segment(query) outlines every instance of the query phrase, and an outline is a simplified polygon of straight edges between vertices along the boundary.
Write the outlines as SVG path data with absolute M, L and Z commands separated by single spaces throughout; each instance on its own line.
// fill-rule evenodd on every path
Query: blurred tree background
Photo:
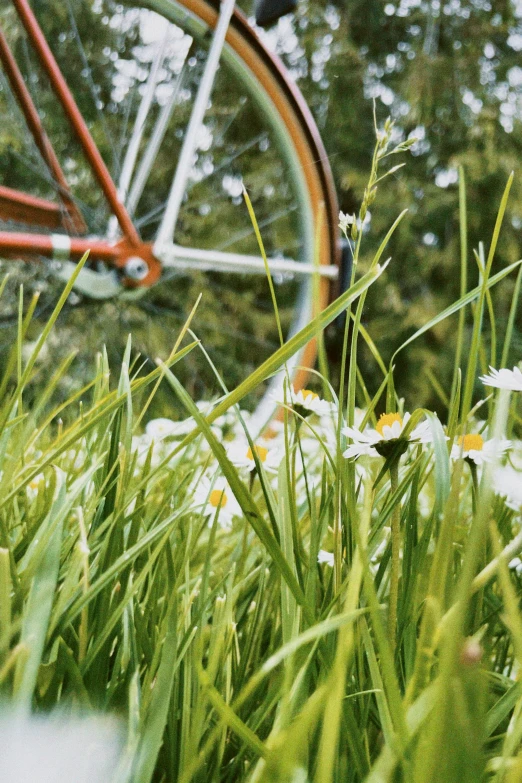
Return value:
M 402 341 L 459 295 L 460 261 L 458 167 L 464 167 L 467 189 L 469 244 L 468 273 L 471 286 L 478 282 L 478 270 L 471 251 L 482 240 L 488 248 L 500 200 L 511 170 L 516 174 L 494 266 L 494 272 L 519 259 L 522 222 L 522 3 L 509 0 L 399 0 L 391 3 L 378 0 L 301 1 L 295 16 L 281 20 L 277 31 L 279 52 L 298 80 L 318 122 L 336 179 L 341 209 L 348 214 L 359 209 L 373 148 L 373 98 L 380 123 L 389 115 L 395 120 L 396 139 L 418 138 L 404 168 L 382 183 L 372 210 L 366 257 L 402 209 L 410 210 L 392 240 L 389 251 L 392 260 L 385 277 L 367 299 L 364 321 L 387 361 Z M 443 388 L 448 389 L 456 324 L 455 317 L 443 323 L 399 355 L 399 392 L 412 404 L 434 406 L 441 404 L 428 377 L 431 371 Z M 500 337 L 504 330 L 515 280 L 511 277 L 494 293 Z M 519 318 L 510 361 L 520 360 L 522 344 Z M 372 373 L 373 361 L 368 355 L 368 373 Z M 379 377 L 374 374 L 373 390 Z
M 520 156 L 522 140 L 522 2 L 511 0 L 396 0 L 300 0 L 297 10 L 262 35 L 280 55 L 301 88 L 320 127 L 337 184 L 341 211 L 357 212 L 366 182 L 374 143 L 373 101 L 380 125 L 389 114 L 395 121 L 394 139 L 418 138 L 403 168 L 382 183 L 367 226 L 362 266 L 402 208 L 410 210 L 388 248 L 393 263 L 367 300 L 364 322 L 387 360 L 402 341 L 459 295 L 460 251 L 458 212 L 458 167 L 464 166 L 467 185 L 469 248 L 468 268 L 470 285 L 475 285 L 479 274 L 471 251 L 482 239 L 488 247 L 499 203 L 509 173 L 514 170 L 516 176 L 493 271 L 519 259 L 522 222 L 522 192 L 520 182 Z M 400 356 L 397 377 L 401 379 L 398 390 L 410 404 L 437 407 L 441 404 L 430 375 L 446 390 L 449 384 L 456 318 L 439 325 Z M 133 304 L 119 310 L 111 303 L 76 310 L 59 338 L 63 352 L 86 342 L 92 358 L 94 334 L 91 329 L 105 311 L 109 331 L 136 332 L 151 330 L 143 308 Z M 54 46 L 68 58 L 68 42 L 60 33 L 71 4 L 35 0 L 35 6 Z M 494 294 L 500 338 L 506 321 L 515 279 L 509 278 Z M 4 152 L 18 148 L 0 127 L 0 173 L 13 177 L 20 160 Z M 175 332 L 204 283 L 200 277 L 183 289 L 183 301 L 168 329 Z M 107 106 L 106 89 L 110 64 L 110 51 L 104 62 L 90 62 L 90 76 L 99 89 L 101 104 Z M 77 19 L 80 37 L 85 41 L 98 0 L 89 1 Z M 82 109 L 92 122 L 111 122 L 110 115 L 96 107 L 85 90 Z M 381 380 L 372 358 L 362 352 L 365 376 L 372 392 Z M 227 318 L 211 304 L 201 315 L 211 319 L 216 334 Z M 340 337 L 331 330 L 328 336 L 329 355 L 334 364 L 340 353 Z M 82 197 L 95 215 L 97 208 L 90 182 L 84 182 Z M 277 342 L 266 317 L 257 326 L 269 345 Z M 253 368 L 257 355 L 247 348 L 239 356 L 244 363 L 241 373 Z M 512 362 L 519 360 L 522 337 L 518 329 L 513 344 Z M 85 64 L 78 60 L 72 76 L 80 82 L 86 77 Z M 42 280 L 40 269 L 25 275 L 28 296 L 34 280 Z M 187 236 L 198 228 L 198 215 L 183 225 Z M 224 355 L 235 339 L 222 331 Z M 227 221 L 214 212 L 214 223 L 226 232 Z M 193 382 L 191 392 L 198 396 L 202 389 Z M 252 13 L 251 0 L 245 0 L 244 11 Z M 188 362 L 187 379 L 194 378 L 194 370 Z M 70 174 L 74 175 L 74 155 L 70 155 Z M 124 34 L 130 41 L 135 33 L 130 27 Z M 238 196 L 231 189 L 231 201 L 238 205 Z M 194 78 L 197 82 L 198 60 L 195 56 Z M 52 106 L 46 107 L 52 122 Z

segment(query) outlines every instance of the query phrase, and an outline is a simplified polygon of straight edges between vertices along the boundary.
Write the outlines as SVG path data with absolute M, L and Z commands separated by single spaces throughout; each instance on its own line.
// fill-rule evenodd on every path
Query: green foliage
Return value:
M 520 394 L 478 392 L 477 371 L 487 366 L 495 341 L 506 365 L 517 350 L 516 316 L 521 275 L 511 236 L 519 191 L 508 177 L 496 173 L 480 200 L 476 195 L 485 170 L 470 165 L 467 186 L 461 173 L 460 200 L 450 190 L 436 208 L 441 189 L 426 185 L 426 215 L 392 223 L 403 200 L 411 203 L 409 182 L 422 182 L 422 154 L 414 158 L 412 179 L 401 170 L 392 187 L 380 188 L 369 237 L 359 233 L 355 285 L 292 340 L 281 347 L 207 413 L 195 405 L 183 382 L 198 347 L 188 336 L 199 315 L 172 336 L 174 346 L 167 361 L 152 369 L 136 366 L 129 342 L 113 389 L 107 352 L 98 354 L 90 381 L 73 395 L 62 385 L 73 356 L 52 367 L 44 354 L 70 292 L 70 285 L 34 343 L 27 345 L 35 299 L 27 316 L 7 283 L 1 290 L 5 307 L 17 316 L 17 338 L 9 343 L 0 398 L 0 696 L 22 711 L 89 710 L 118 714 L 127 731 L 122 779 L 134 781 L 250 781 L 258 783 L 515 782 L 521 778 L 522 696 L 518 678 L 522 658 L 520 502 L 495 491 L 497 459 L 480 466 L 454 452 L 466 433 L 513 440 L 509 457 L 520 488 Z M 282 431 L 273 439 L 283 449 L 277 473 L 271 474 L 256 451 L 255 470 L 247 474 L 233 459 L 233 446 L 246 447 L 243 425 L 249 418 L 237 405 L 302 344 L 357 302 L 346 323 L 341 389 L 323 382 L 333 403 L 333 414 L 321 416 L 297 409 L 288 390 Z M 355 439 L 342 432 L 344 425 L 377 425 L 376 409 L 404 416 L 403 393 L 418 408 L 388 453 L 349 461 L 342 456 Z M 424 5 L 383 25 L 382 5 L 375 3 L 353 18 L 353 36 L 372 29 L 375 59 L 410 15 L 425 13 Z M 176 395 L 189 418 L 152 438 L 139 432 L 159 393 Z M 425 360 L 427 338 L 440 354 L 429 383 L 437 390 L 441 419 L 421 409 L 430 392 L 415 368 Z M 404 275 L 405 257 L 424 282 L 454 280 L 455 291 L 420 288 Z M 224 520 L 223 491 L 232 491 L 240 508 L 227 525 Z M 468 264 L 467 247 L 477 248 L 474 262 L 481 273 L 459 274 L 457 258 Z M 444 245 L 423 247 L 414 237 L 429 226 Z M 429 66 L 438 27 L 432 16 L 424 38 Z M 357 211 L 368 183 L 361 179 L 344 211 Z M 424 447 L 413 435 L 421 422 L 427 422 L 431 442 Z M 209 515 L 211 494 L 222 473 L 228 481 Z M 390 246 L 394 258 L 383 275 L 377 261 Z M 361 161 L 367 151 L 363 117 L 358 118 Z M 413 297 L 409 305 L 397 297 L 398 282 Z M 455 350 L 438 344 L 457 331 Z M 431 88 L 444 89 L 443 64 Z M 478 18 L 493 23 L 488 11 L 472 6 Z M 397 316 L 407 312 L 406 324 L 397 330 Z M 461 135 L 453 137 L 458 162 Z M 477 242 L 492 235 L 487 251 Z M 431 81 L 431 66 L 418 75 Z M 448 25 L 461 17 L 447 13 Z
M 206 413 L 194 403 L 177 377 L 196 343 L 180 348 L 191 326 L 190 319 L 179 334 L 168 360 L 145 376 L 130 366 L 131 343 L 127 347 L 117 388 L 110 388 L 106 353 L 98 356 L 96 374 L 82 393 L 55 407 L 51 401 L 66 364 L 26 403 L 26 385 L 72 285 L 65 292 L 27 361 L 20 355 L 26 323 L 21 318 L 10 364 L 18 369 L 16 389 L 4 388 L 0 403 L 0 691 L 4 700 L 25 711 L 47 712 L 58 706 L 72 714 L 82 709 L 118 714 L 127 728 L 119 781 L 515 782 L 520 776 L 521 701 L 518 674 L 522 654 L 520 484 L 499 490 L 495 470 L 507 448 L 486 452 L 508 432 L 512 440 L 508 459 L 520 483 L 519 394 L 511 399 L 507 390 L 490 397 L 482 423 L 475 418 L 474 363 L 463 384 L 457 370 L 452 395 L 448 398 L 446 431 L 435 414 L 417 409 L 393 439 L 380 442 L 372 455 L 358 438 L 368 420 L 375 424 L 375 408 L 387 385 L 390 422 L 406 417 L 391 376 L 355 311 L 351 344 L 369 343 L 386 378 L 376 398 L 365 396 L 366 365 L 347 367 L 349 382 L 356 371 L 356 395 L 365 400 L 365 415 L 348 395 L 348 411 L 331 388 L 332 403 L 287 389 L 282 427 L 261 441 L 245 428 L 249 416 L 237 406 L 264 377 L 280 368 L 302 344 L 367 294 L 368 301 L 383 287 L 383 269 L 376 264 L 384 246 L 370 264 L 371 271 Z M 492 294 L 520 264 L 491 274 L 510 184 L 501 203 L 481 283 L 427 323 L 416 337 L 448 320 L 455 324 L 456 313 L 473 306 L 472 344 L 463 331 L 457 353 L 481 355 L 485 332 L 483 315 Z M 182 422 L 155 421 L 140 436 L 138 427 L 162 383 L 169 385 L 190 417 Z M 464 434 L 482 432 L 487 460 L 462 459 L 459 448 L 467 449 Z M 62 418 L 68 407 L 76 414 L 64 428 Z M 373 431 L 385 436 L 382 420 Z M 344 431 L 345 420 L 360 428 Z
M 391 251 L 396 262 L 389 274 L 385 291 L 367 303 L 363 323 L 376 339 L 386 362 L 401 341 L 460 295 L 456 260 L 460 257 L 458 168 L 464 166 L 467 183 L 469 246 L 474 247 L 493 230 L 494 216 L 509 173 L 520 169 L 521 120 L 520 51 L 522 44 L 522 16 L 519 2 L 500 2 L 404 0 L 301 0 L 294 17 L 282 23 L 277 49 L 295 76 L 318 121 L 338 187 L 341 211 L 349 214 L 357 212 L 362 201 L 372 152 L 372 99 L 376 100 L 379 119 L 390 114 L 395 121 L 394 141 L 417 137 L 408 166 L 393 174 L 393 187 L 379 186 L 379 209 L 372 210 L 371 235 L 381 236 L 400 210 L 408 208 L 408 215 L 392 240 Z M 443 411 L 433 380 L 434 375 L 444 387 L 451 383 L 452 367 L 447 347 L 456 345 L 452 321 L 441 324 L 398 359 L 397 369 L 401 379 L 400 395 Z M 521 179 L 516 175 L 494 268 L 495 272 L 520 258 L 520 232 L 522 217 Z M 503 328 L 507 322 L 514 278 L 497 293 L 497 319 Z M 512 339 L 512 360 L 520 355 L 521 330 L 519 319 Z M 473 286 L 478 276 L 474 258 L 467 256 L 466 265 Z M 332 335 L 331 359 L 341 350 Z M 291 31 L 297 36 L 296 46 L 287 52 Z M 371 389 L 378 389 L 379 377 L 371 378 Z

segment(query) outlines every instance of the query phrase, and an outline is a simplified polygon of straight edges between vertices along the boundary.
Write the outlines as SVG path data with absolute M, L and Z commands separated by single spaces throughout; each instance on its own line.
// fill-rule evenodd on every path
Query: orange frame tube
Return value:
M 32 224 L 38 226 L 56 230 L 64 227 L 64 219 L 63 208 L 57 203 L 45 200 L 5 186 L 0 186 L 0 219 L 18 221 Z
M 49 79 L 54 92 L 58 98 L 69 121 L 82 147 L 85 156 L 118 222 L 123 235 L 129 245 L 137 247 L 142 243 L 138 232 L 132 221 L 128 212 L 118 196 L 117 189 L 64 78 L 33 12 L 26 0 L 12 0 L 13 4 Z
M 19 232 L 0 232 L 0 255 L 7 256 L 11 255 L 30 256 L 40 255 L 48 258 L 63 257 L 63 250 L 59 250 L 57 239 L 63 240 L 64 235 L 38 234 Z M 121 246 L 90 238 L 67 238 L 70 244 L 67 253 L 67 258 L 78 260 L 88 251 L 99 260 L 115 263 L 121 254 Z
M 11 84 L 14 94 L 20 105 L 29 129 L 44 160 L 59 187 L 59 195 L 64 205 L 66 212 L 60 221 L 65 227 L 80 232 L 86 231 L 86 227 L 82 216 L 73 200 L 63 171 L 50 141 L 43 127 L 38 113 L 6 38 L 0 29 L 0 58 L 7 76 Z

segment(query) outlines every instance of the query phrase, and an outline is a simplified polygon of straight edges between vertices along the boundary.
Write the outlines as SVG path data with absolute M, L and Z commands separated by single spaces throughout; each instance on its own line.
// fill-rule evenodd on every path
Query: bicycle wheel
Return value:
M 313 265 L 316 231 L 320 230 L 320 264 L 329 265 L 337 261 L 336 206 L 327 160 L 311 117 L 295 87 L 288 82 L 278 62 L 268 54 L 240 12 L 233 15 L 176 226 L 175 243 L 189 251 L 218 251 L 231 256 L 259 254 L 253 228 L 242 198 L 242 182 L 249 191 L 269 259 L 286 258 Z M 208 52 L 218 10 L 205 0 L 146 0 L 131 3 L 108 0 L 66 0 L 62 4 L 34 3 L 34 12 L 82 114 L 144 240 L 153 242 L 161 223 L 180 151 Z M 54 351 L 66 345 L 82 348 L 83 363 L 88 365 L 92 350 L 105 343 L 113 359 L 119 356 L 126 333 L 133 332 L 135 347 L 146 359 L 165 354 L 200 292 L 204 295 L 192 326 L 230 389 L 278 348 L 276 323 L 265 277 L 209 270 L 196 252 L 198 269 L 177 263 L 166 269 L 158 285 L 100 303 L 79 299 L 64 312 Z M 88 237 L 104 238 L 116 232 L 106 203 L 12 7 L 1 11 L 2 25 L 69 184 L 71 198 L 83 216 Z M 0 95 L 2 114 L 12 119 L 0 138 L 1 183 L 49 199 L 63 193 L 23 126 L 23 119 L 4 75 Z M 284 330 L 288 334 L 302 327 L 314 312 L 326 305 L 330 282 L 322 277 L 314 303 L 311 277 L 291 272 L 275 274 L 276 293 Z M 215 395 L 220 389 L 199 350 L 194 350 L 176 371 L 196 398 Z M 265 417 L 272 403 L 265 388 L 248 402 Z M 294 360 L 295 366 L 311 366 L 316 355 L 313 344 Z M 134 146 L 134 160 L 129 177 L 129 149 Z M 296 372 L 296 386 L 304 382 L 304 371 Z M 67 231 L 78 233 L 68 222 Z

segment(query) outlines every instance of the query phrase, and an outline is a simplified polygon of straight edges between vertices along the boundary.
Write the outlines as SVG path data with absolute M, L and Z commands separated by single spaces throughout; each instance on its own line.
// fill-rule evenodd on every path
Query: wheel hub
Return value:
M 160 261 L 154 256 L 151 244 L 143 243 L 136 247 L 123 240 L 118 246 L 119 253 L 114 262 L 115 267 L 123 273 L 122 283 L 124 287 L 130 288 L 145 287 L 149 287 L 159 280 L 162 268 Z

